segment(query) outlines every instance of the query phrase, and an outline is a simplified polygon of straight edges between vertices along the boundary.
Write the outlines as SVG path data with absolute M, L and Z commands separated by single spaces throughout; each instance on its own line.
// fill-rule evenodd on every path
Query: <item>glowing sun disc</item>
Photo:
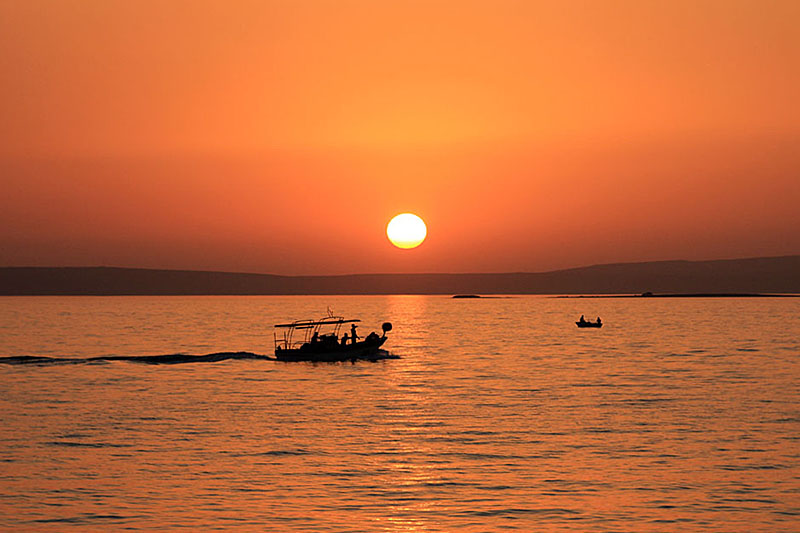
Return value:
M 410 213 L 403 213 L 396 216 L 388 223 L 386 231 L 388 239 L 396 246 L 403 249 L 408 249 L 417 247 L 423 242 L 427 234 L 427 229 L 423 220 L 417 215 Z

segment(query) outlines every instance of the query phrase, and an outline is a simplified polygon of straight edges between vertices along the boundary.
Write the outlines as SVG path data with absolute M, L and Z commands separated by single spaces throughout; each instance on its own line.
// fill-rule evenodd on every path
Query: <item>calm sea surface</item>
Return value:
M 441 295 L 355 297 L 0 297 L 0 472 L 0 528 L 7 530 L 94 530 L 223 529 L 344 532 L 527 531 L 800 531 L 800 299 L 565 299 L 526 297 L 457 301 Z M 337 364 L 284 363 L 243 356 L 194 360 L 177 356 L 152 365 L 145 360 L 84 360 L 91 357 L 245 352 L 272 355 L 274 322 L 323 316 L 328 305 L 338 314 L 362 318 L 361 335 L 389 320 L 395 326 L 385 347 L 401 359 Z M 602 330 L 579 330 L 573 323 L 581 314 L 605 320 Z M 67 359 L 32 364 L 17 355 Z

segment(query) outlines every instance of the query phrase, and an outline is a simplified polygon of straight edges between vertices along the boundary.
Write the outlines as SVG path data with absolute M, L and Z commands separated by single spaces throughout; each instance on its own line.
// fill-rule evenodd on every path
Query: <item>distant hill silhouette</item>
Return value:
M 689 293 L 800 293 L 800 256 L 705 261 L 670 261 L 609 264 L 538 273 L 438 274 L 371 274 L 324 276 L 290 276 L 202 271 L 162 270 L 104 267 L 0 267 L 0 295 L 272 295 L 315 294 L 592 294 Z

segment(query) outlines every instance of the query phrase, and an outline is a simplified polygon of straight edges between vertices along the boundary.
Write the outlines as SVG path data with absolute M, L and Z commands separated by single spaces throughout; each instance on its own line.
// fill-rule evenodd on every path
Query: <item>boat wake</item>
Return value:
M 205 355 L 175 354 L 132 356 L 117 356 L 113 355 L 82 358 L 35 356 L 14 356 L 0 357 L 0 364 L 17 365 L 48 365 L 81 364 L 116 361 L 125 361 L 156 365 L 164 364 L 211 363 L 229 360 L 267 360 L 274 361 L 276 357 L 246 352 L 219 352 Z
M 264 355 L 248 352 L 219 352 L 205 355 L 177 354 L 130 356 L 120 356 L 112 355 L 81 358 L 66 357 L 28 356 L 0 356 L 0 364 L 15 365 L 33 365 L 48 366 L 57 365 L 102 363 L 106 362 L 123 361 L 155 365 L 169 365 L 191 363 L 214 363 L 229 360 L 254 360 L 277 361 L 274 356 Z M 397 359 L 401 357 L 379 349 L 377 353 L 353 358 L 348 360 L 376 361 L 386 359 Z

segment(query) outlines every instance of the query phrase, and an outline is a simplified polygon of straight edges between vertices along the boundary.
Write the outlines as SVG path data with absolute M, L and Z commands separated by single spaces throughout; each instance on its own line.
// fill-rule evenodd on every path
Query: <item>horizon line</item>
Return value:
M 62 266 L 4 265 L 0 269 L 105 269 L 159 271 L 170 272 L 188 272 L 243 275 L 267 276 L 291 278 L 328 277 L 372 276 L 404 276 L 457 275 L 499 275 L 522 274 L 544 274 L 608 266 L 635 265 L 665 263 L 700 263 L 776 259 L 800 257 L 800 253 L 770 256 L 758 256 L 717 259 L 703 259 L 699 260 L 683 259 L 676 259 L 641 261 L 627 261 L 607 263 L 599 263 L 548 270 L 538 271 L 504 271 L 482 272 L 386 272 L 335 274 L 278 274 L 266 272 L 256 272 L 204 269 L 117 266 L 103 265 Z

